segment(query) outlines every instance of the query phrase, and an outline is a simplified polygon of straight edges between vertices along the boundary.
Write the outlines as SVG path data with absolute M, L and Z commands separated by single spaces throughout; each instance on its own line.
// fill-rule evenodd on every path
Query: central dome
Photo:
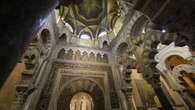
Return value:
M 75 5 L 75 8 L 78 14 L 81 16 L 85 17 L 85 19 L 89 19 L 94 18 L 92 19 L 96 18 L 100 18 L 98 17 L 102 15 L 101 14 L 104 8 L 103 0 L 83 0 L 83 2 L 81 4 L 77 5 Z
M 59 14 L 61 19 L 62 17 L 62 20 L 70 24 L 73 28 L 76 35 L 80 36 L 80 33 L 84 32 L 89 34 L 91 37 L 91 39 L 98 39 L 98 37 L 100 33 L 102 28 L 104 28 L 110 33 L 112 32 L 115 27 L 119 27 L 120 26 L 115 26 L 116 22 L 121 21 L 121 24 L 123 20 L 118 20 L 123 18 L 119 16 L 121 12 L 120 3 L 116 0 L 81 0 L 83 1 L 79 4 L 74 4 L 67 6 L 61 5 L 60 9 L 59 7 Z

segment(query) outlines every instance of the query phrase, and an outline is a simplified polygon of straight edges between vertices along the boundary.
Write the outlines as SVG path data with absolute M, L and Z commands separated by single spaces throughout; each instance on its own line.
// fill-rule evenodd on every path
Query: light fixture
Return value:
M 162 33 L 166 33 L 166 30 L 164 29 L 162 29 Z

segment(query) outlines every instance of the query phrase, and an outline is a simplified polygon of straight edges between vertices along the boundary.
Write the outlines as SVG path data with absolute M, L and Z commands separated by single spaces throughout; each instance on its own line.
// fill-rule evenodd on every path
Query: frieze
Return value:
M 56 60 L 54 65 L 58 68 L 69 69 L 83 69 L 88 70 L 99 71 L 97 70 L 102 71 L 111 71 L 111 66 L 109 65 L 97 65 L 85 63 L 75 62 L 59 62 Z
M 87 62 L 91 62 L 95 63 L 93 62 L 100 63 L 106 63 L 104 64 L 108 63 L 108 54 L 104 53 L 99 52 L 101 53 L 93 52 L 83 51 L 83 52 L 79 50 L 75 50 L 69 49 L 69 50 L 62 48 L 64 49 L 62 49 L 58 52 L 57 59 L 69 60 L 78 61 Z

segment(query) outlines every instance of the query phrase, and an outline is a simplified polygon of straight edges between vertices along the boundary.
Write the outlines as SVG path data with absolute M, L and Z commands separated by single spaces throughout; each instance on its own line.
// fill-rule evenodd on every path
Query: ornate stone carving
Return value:
M 108 82 L 110 86 L 110 91 L 114 91 L 114 87 L 113 82 L 110 66 L 106 65 L 93 65 L 82 63 L 76 62 L 78 63 L 72 62 L 73 63 L 69 62 L 69 63 L 64 62 L 62 63 L 57 62 L 53 63 L 52 71 L 50 72 L 50 76 L 48 80 L 46 86 L 45 84 L 44 92 L 43 90 L 37 106 L 36 110 L 47 110 L 49 105 L 49 101 L 51 100 L 51 93 L 53 89 L 54 85 L 53 85 L 56 78 L 56 75 L 59 74 L 59 68 L 62 68 L 61 73 L 62 71 L 65 76 L 68 72 L 69 73 L 74 76 L 70 76 L 60 81 L 60 84 L 63 84 L 72 79 L 77 77 L 75 75 L 79 73 L 74 73 L 75 69 L 78 70 L 83 70 L 96 72 L 101 71 L 106 71 L 108 75 Z M 87 86 L 89 83 L 85 81 L 84 82 L 80 82 L 78 84 L 79 87 L 84 89 L 85 88 L 91 88 L 92 92 L 95 95 L 100 93 L 93 92 L 98 88 L 96 87 L 91 87 L 94 85 L 88 86 Z M 102 86 L 105 83 L 103 79 L 101 79 L 94 77 L 94 80 L 97 80 Z M 74 84 L 68 85 L 74 88 L 67 90 L 73 92 L 78 89 L 76 89 Z M 85 72 L 86 73 L 81 73 L 84 75 L 92 75 Z M 83 84 L 85 84 L 85 86 L 81 85 L 79 86 L 80 83 Z M 61 106 L 59 109 L 65 108 Z M 68 94 L 69 93 L 65 94 L 68 95 Z
M 192 57 L 192 55 L 190 51 L 188 46 L 178 47 L 175 46 L 175 43 L 171 43 L 171 44 L 160 50 L 158 54 L 156 54 L 155 59 L 158 63 L 159 62 L 156 66 L 162 73 L 163 71 L 167 70 L 166 65 L 165 63 L 167 58 L 173 55 L 177 55 L 180 56 L 185 59 L 188 59 Z
M 95 54 L 95 52 L 91 52 L 83 51 L 81 54 L 81 51 L 77 49 L 77 50 L 70 49 L 66 51 L 65 49 L 61 49 L 58 53 L 57 58 L 67 60 L 80 61 L 84 62 L 88 62 L 103 63 L 107 64 L 109 63 L 108 60 L 108 56 L 105 52 L 102 56 L 100 53 Z
M 37 45 L 30 45 L 27 49 L 24 54 L 24 62 L 26 66 L 26 70 L 22 73 L 22 80 L 16 84 L 16 101 L 15 103 L 17 107 L 13 109 L 17 110 L 21 110 L 23 105 L 25 102 L 28 96 L 36 89 L 33 84 L 33 78 L 35 74 L 35 72 L 37 68 L 39 65 L 39 61 L 40 55 L 39 51 L 36 46 Z

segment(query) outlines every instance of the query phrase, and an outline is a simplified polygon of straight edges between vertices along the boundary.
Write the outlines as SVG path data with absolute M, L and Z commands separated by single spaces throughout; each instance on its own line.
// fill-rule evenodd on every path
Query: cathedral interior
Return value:
M 0 17 L 6 20 L 1 20 L 0 25 L 1 34 L 0 39 L 0 110 L 195 110 L 195 0 L 26 0 L 11 0 L 13 1 L 4 0 L 0 2 Z

